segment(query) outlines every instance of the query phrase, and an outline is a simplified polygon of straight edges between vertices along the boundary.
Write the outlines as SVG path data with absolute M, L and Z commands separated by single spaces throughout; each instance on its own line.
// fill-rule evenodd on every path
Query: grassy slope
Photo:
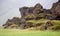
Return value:
M 38 31 L 26 30 L 14 29 L 0 29 L 0 36 L 60 36 L 60 31 Z
M 32 22 L 34 24 L 39 23 L 43 23 L 44 24 L 48 21 L 50 21 L 45 19 L 41 19 L 39 20 L 29 20 L 26 22 Z
M 47 21 L 51 21 L 52 23 L 53 24 L 55 25 L 56 23 L 57 25 L 60 24 L 60 21 L 58 20 L 52 20 L 42 19 L 40 20 L 29 20 L 26 22 L 32 22 L 33 24 L 40 23 L 46 24 Z
M 14 29 L 1 29 L 0 27 L 0 36 L 60 36 L 60 31 L 36 31 L 30 30 L 26 30 Z M 35 24 L 38 23 L 45 23 L 50 20 L 45 20 L 41 19 L 43 20 L 30 20 L 27 22 L 31 22 Z M 56 20 L 52 20 L 51 22 L 55 24 L 59 24 L 60 26 L 60 21 Z

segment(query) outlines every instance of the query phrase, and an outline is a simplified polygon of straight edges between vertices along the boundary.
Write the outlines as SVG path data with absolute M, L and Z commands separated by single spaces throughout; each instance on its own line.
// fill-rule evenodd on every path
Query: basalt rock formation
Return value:
M 22 7 L 22 8 L 19 8 L 19 10 L 21 14 L 21 18 L 14 17 L 13 19 L 9 19 L 3 26 L 4 26 L 4 28 L 9 28 L 10 27 L 10 28 L 14 28 L 15 27 L 15 28 L 20 28 L 20 27 L 25 29 L 25 28 L 29 28 L 29 27 L 36 27 L 36 26 L 41 26 L 42 25 L 42 23 L 36 23 L 36 24 L 35 23 L 31 23 L 31 22 L 26 22 L 30 20 L 40 20 L 40 19 L 48 19 L 48 20 L 60 20 L 60 0 L 57 2 L 56 3 L 53 3 L 53 5 L 51 9 L 44 9 L 40 3 L 38 3 L 34 7 Z M 50 23 L 48 24 L 49 25 L 49 24 L 52 25 L 52 24 L 50 24 Z M 34 25 L 35 24 L 35 25 Z M 46 25 L 45 26 L 46 26 Z M 47 28 L 48 28 L 48 27 Z

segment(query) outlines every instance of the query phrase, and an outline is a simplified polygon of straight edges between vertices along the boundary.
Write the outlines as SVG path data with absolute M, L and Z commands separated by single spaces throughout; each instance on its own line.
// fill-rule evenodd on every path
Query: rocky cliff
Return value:
M 14 28 L 15 27 L 15 28 L 24 28 L 25 29 L 25 28 L 30 28 L 30 27 L 37 27 L 37 26 L 40 26 L 46 28 L 46 25 L 49 25 L 47 26 L 48 27 L 48 26 L 52 26 L 53 24 L 50 21 L 49 22 L 46 22 L 46 21 L 43 22 L 43 20 L 40 19 L 44 19 L 44 20 L 47 19 L 47 20 L 60 20 L 60 0 L 58 2 L 55 3 L 53 3 L 53 5 L 51 9 L 44 9 L 43 6 L 40 3 L 38 3 L 34 7 L 22 7 L 22 8 L 19 8 L 19 10 L 21 14 L 21 18 L 14 17 L 13 19 L 10 19 L 3 25 L 5 28 Z M 42 25 L 42 24 L 46 24 L 46 25 Z M 44 23 L 41 23 L 41 21 Z M 40 20 L 41 20 L 41 21 Z M 39 21 L 40 21 L 40 22 Z M 47 24 L 46 24 L 47 23 Z M 41 26 L 42 25 L 42 26 Z M 44 26 L 45 26 L 45 27 Z
M 42 4 L 41 6 L 38 2 L 34 7 L 25 7 L 19 8 L 20 12 L 21 12 L 21 16 L 24 17 L 26 15 L 32 14 L 36 17 L 33 18 L 40 17 L 39 15 L 42 13 L 43 13 L 43 18 L 46 18 L 47 16 L 47 19 L 51 19 L 55 20 L 53 19 L 57 20 L 55 19 L 60 20 L 60 0 L 58 2 L 54 3 L 53 4 L 52 8 L 50 9 L 43 9 Z M 48 15 L 49 13 L 50 15 L 51 16 Z

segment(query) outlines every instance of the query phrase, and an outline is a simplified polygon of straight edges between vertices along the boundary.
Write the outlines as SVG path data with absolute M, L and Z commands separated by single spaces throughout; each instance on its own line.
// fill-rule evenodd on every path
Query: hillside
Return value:
M 21 29 L 25 29 L 32 28 L 38 30 L 60 30 L 60 0 L 58 2 L 54 3 L 53 4 L 52 8 L 50 9 L 44 9 L 42 5 L 39 3 L 38 3 L 33 7 L 23 7 L 19 8 L 19 10 L 21 14 L 21 18 L 17 17 L 13 17 L 13 19 L 8 19 L 8 21 L 3 25 L 5 29 L 6 28 L 12 28 Z

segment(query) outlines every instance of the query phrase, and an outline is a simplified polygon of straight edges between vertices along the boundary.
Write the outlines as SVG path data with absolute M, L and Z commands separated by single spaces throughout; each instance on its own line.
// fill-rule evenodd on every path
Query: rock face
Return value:
M 28 14 L 29 12 L 29 8 L 27 7 L 23 7 L 19 9 L 21 11 L 21 15 L 22 17 Z
M 39 3 L 37 4 L 33 7 L 25 7 L 19 8 L 19 9 L 21 13 L 21 15 L 22 17 L 26 15 L 31 13 L 36 14 L 37 14 L 41 11 L 40 10 L 44 9 L 43 8 Z
M 31 24 L 34 24 L 30 22 L 26 22 L 29 20 L 37 20 L 42 19 L 55 20 L 60 20 L 60 0 L 58 2 L 54 3 L 53 4 L 53 5 L 51 9 L 43 9 L 42 5 L 39 3 L 38 3 L 33 7 L 25 7 L 19 8 L 19 10 L 21 14 L 21 18 L 14 17 L 13 19 L 9 19 L 3 26 L 6 28 L 15 28 L 13 27 L 17 28 L 21 27 L 24 28 L 33 27 L 35 26 Z M 34 25 L 39 26 L 40 26 L 40 22 L 38 25 L 37 23 Z
M 21 15 L 22 17 L 31 13 L 35 15 L 35 19 L 36 18 L 38 17 L 40 13 L 43 13 L 45 19 L 47 16 L 47 19 L 60 20 L 60 0 L 58 2 L 54 3 L 53 4 L 53 5 L 51 9 L 43 9 L 43 8 L 38 2 L 34 7 L 30 8 L 32 7 L 25 7 L 19 8 L 19 9 L 21 13 Z
M 60 0 L 59 1 L 55 3 L 54 2 L 52 7 L 51 10 L 54 15 L 55 16 L 57 16 L 54 18 L 60 20 Z
M 5 29 L 6 28 L 18 28 L 21 23 L 20 20 L 21 22 L 20 18 L 16 17 L 12 18 L 14 19 L 8 19 L 8 21 L 3 25 Z

